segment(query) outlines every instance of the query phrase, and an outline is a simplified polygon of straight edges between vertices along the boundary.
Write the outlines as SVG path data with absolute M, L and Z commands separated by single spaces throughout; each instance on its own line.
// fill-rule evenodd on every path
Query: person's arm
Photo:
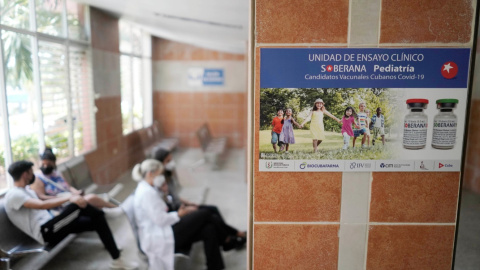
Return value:
M 310 119 L 311 121 L 311 116 L 312 118 L 313 111 L 311 111 L 307 117 L 302 123 L 300 126 L 303 128 L 304 124 L 308 122 Z
M 352 121 L 354 125 L 355 128 L 358 129 L 360 128 L 359 122 L 358 124 L 357 121 L 358 119 L 357 118 L 353 118 L 353 121 Z M 353 117 L 352 115 L 351 117 Z
M 64 203 L 70 201 L 71 197 L 72 196 L 66 196 L 62 197 L 56 197 L 51 199 L 43 200 L 32 198 L 29 199 L 24 202 L 23 207 L 34 209 L 42 209 L 46 210 L 60 206 Z
M 294 118 L 290 118 L 292 119 L 292 123 L 294 124 L 299 128 L 301 128 L 301 125 L 296 122 Z
M 136 193 L 135 197 L 139 199 L 137 200 L 134 206 L 141 209 L 137 212 L 141 214 L 136 219 L 150 219 L 154 223 L 161 227 L 166 226 L 170 226 L 178 222 L 183 215 L 185 215 L 185 206 L 181 206 L 178 211 L 167 212 L 167 205 L 158 194 L 154 193 L 146 192 L 142 192 L 140 193 Z
M 325 107 L 323 107 L 322 110 L 322 112 L 331 118 L 335 120 L 339 123 L 341 123 L 341 120 L 340 120 L 325 109 Z
M 71 186 L 69 186 L 69 190 L 72 194 L 77 195 L 84 195 L 84 191 L 82 190 L 78 190 L 75 188 Z
M 191 206 L 198 207 L 198 204 L 192 202 L 188 200 L 181 198 L 180 199 L 181 203 L 187 206 Z
M 30 188 L 35 191 L 35 192 L 40 200 L 46 200 L 56 198 L 56 196 L 47 195 L 45 192 L 45 185 L 42 180 L 38 179 L 38 177 L 36 178 L 39 180 L 34 181 L 34 183 L 30 185 Z

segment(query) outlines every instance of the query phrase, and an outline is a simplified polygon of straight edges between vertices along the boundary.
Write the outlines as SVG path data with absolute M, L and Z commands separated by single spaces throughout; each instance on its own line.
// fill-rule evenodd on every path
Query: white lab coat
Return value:
M 141 181 L 136 188 L 134 200 L 135 214 L 135 220 L 137 224 L 141 248 L 147 255 L 149 263 L 149 269 L 156 270 L 174 270 L 174 238 L 173 231 L 171 226 L 179 221 L 178 212 L 168 212 L 168 208 L 165 202 L 163 201 L 161 192 L 144 181 Z

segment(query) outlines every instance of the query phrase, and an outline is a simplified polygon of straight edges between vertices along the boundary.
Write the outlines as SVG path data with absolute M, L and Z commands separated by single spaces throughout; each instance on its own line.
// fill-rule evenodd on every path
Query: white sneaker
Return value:
M 122 259 L 122 257 L 119 257 L 111 262 L 110 264 L 110 268 L 113 269 L 119 269 L 130 270 L 137 269 L 139 265 L 138 264 L 138 263 L 131 261 L 133 262 L 128 262 Z
M 344 144 L 343 149 L 344 150 L 346 150 L 348 147 L 348 145 Z
M 104 211 L 106 217 L 109 218 L 116 218 L 125 215 L 125 214 L 121 207 L 117 207 L 113 208 L 105 208 L 101 209 Z

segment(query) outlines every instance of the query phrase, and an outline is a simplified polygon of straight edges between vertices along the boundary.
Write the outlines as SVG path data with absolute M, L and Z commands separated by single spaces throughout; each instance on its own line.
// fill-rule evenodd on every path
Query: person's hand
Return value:
M 74 195 L 70 197 L 69 201 L 77 205 L 81 208 L 85 208 L 87 206 L 87 202 L 82 196 L 78 195 Z
M 190 214 L 192 212 L 198 210 L 198 206 L 194 205 L 188 205 L 185 207 L 187 211 L 189 211 Z
M 194 211 L 193 209 L 186 206 L 182 204 L 178 210 L 177 212 L 179 217 L 182 217 Z
M 188 206 L 193 206 L 198 208 L 199 205 L 193 202 L 189 201 L 185 201 L 185 205 Z

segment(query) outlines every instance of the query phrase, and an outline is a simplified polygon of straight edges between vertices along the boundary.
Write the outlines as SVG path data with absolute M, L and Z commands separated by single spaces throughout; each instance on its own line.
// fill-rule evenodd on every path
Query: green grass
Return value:
M 361 148 L 361 137 L 357 138 L 355 148 L 351 148 L 353 138 L 350 139 L 349 147 L 347 150 L 343 150 L 343 138 L 340 133 L 330 132 L 326 132 L 326 138 L 318 147 L 317 153 L 313 153 L 313 148 L 310 130 L 295 130 L 294 132 L 296 144 L 290 144 L 289 153 L 274 153 L 274 152 L 271 142 L 271 130 L 261 130 L 259 137 L 259 145 L 260 159 L 282 159 L 301 160 L 305 159 L 310 160 L 365 160 L 370 159 L 374 160 L 383 159 L 391 159 L 394 151 L 387 142 L 385 146 L 381 145 L 381 141 L 377 139 L 377 145 L 373 146 L 371 144 L 370 148 Z

